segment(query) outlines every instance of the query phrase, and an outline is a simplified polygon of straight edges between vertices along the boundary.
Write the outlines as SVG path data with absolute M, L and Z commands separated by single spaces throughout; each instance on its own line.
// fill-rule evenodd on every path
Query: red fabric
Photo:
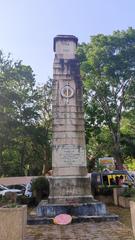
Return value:
M 53 220 L 54 224 L 66 225 L 67 224 L 71 223 L 72 219 L 72 217 L 70 215 L 66 214 L 59 214 L 61 215 L 57 215 Z

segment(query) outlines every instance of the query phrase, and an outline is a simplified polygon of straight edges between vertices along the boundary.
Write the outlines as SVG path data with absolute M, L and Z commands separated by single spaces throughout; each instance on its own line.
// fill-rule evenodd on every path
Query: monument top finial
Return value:
M 73 35 L 57 35 L 54 39 L 54 43 L 53 48 L 55 53 L 56 49 L 56 42 L 59 41 L 70 41 L 75 42 L 75 43 L 77 47 L 78 39 L 78 38 Z

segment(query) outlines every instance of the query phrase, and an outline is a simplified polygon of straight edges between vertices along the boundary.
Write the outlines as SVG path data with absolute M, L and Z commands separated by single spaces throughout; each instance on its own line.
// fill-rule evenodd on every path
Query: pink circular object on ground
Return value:
M 61 215 L 57 215 L 53 220 L 54 224 L 66 225 L 67 224 L 71 223 L 72 219 L 72 217 L 70 215 L 66 214 L 59 214 Z

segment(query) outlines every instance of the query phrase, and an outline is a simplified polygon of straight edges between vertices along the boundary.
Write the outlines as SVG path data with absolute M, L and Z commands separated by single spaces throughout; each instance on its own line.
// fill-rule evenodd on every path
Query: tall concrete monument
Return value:
M 76 56 L 76 49 L 78 40 L 75 36 L 69 35 L 59 35 L 54 38 L 54 50 L 55 54 L 53 70 L 53 84 L 52 88 L 53 96 L 52 95 L 53 103 L 52 109 L 53 113 L 53 122 L 52 153 L 52 162 L 53 176 L 49 177 L 50 187 L 50 193 L 48 201 L 41 201 L 37 208 L 37 213 L 38 217 L 43 217 L 42 221 L 47 221 L 52 218 L 61 213 L 68 213 L 80 220 L 80 216 L 83 220 L 90 219 L 103 219 L 108 216 L 106 213 L 106 209 L 105 205 L 93 199 L 90 187 L 90 180 L 87 173 L 86 162 L 85 130 L 84 129 L 84 115 L 82 91 L 82 83 L 80 77 L 80 69 L 78 60 Z
M 84 126 L 84 116 L 82 88 L 82 83 L 80 77 L 80 69 L 78 60 L 76 56 L 76 49 L 78 40 L 75 36 L 69 35 L 59 35 L 54 38 L 54 50 L 55 54 L 53 70 L 53 85 L 52 89 L 53 93 L 52 95 L 53 103 L 53 133 L 52 146 L 53 144 L 52 153 L 52 162 L 53 176 L 50 180 L 50 191 L 49 202 L 54 203 L 60 203 L 81 202 L 88 201 L 92 198 L 90 190 L 90 181 L 87 175 L 86 160 L 85 133 Z

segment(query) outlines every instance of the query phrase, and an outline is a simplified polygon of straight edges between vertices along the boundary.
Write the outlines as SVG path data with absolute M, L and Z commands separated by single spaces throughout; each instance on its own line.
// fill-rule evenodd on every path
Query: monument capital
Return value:
M 57 58 L 64 59 L 75 59 L 76 50 L 78 41 L 77 37 L 76 37 L 72 35 L 57 35 L 54 39 L 54 51 L 57 56 Z
M 55 53 L 56 49 L 56 45 L 57 41 L 62 41 L 66 42 L 71 41 L 69 42 L 74 42 L 76 45 L 77 47 L 78 39 L 78 38 L 73 35 L 56 35 L 58 36 L 54 37 L 54 42 L 53 49 Z

